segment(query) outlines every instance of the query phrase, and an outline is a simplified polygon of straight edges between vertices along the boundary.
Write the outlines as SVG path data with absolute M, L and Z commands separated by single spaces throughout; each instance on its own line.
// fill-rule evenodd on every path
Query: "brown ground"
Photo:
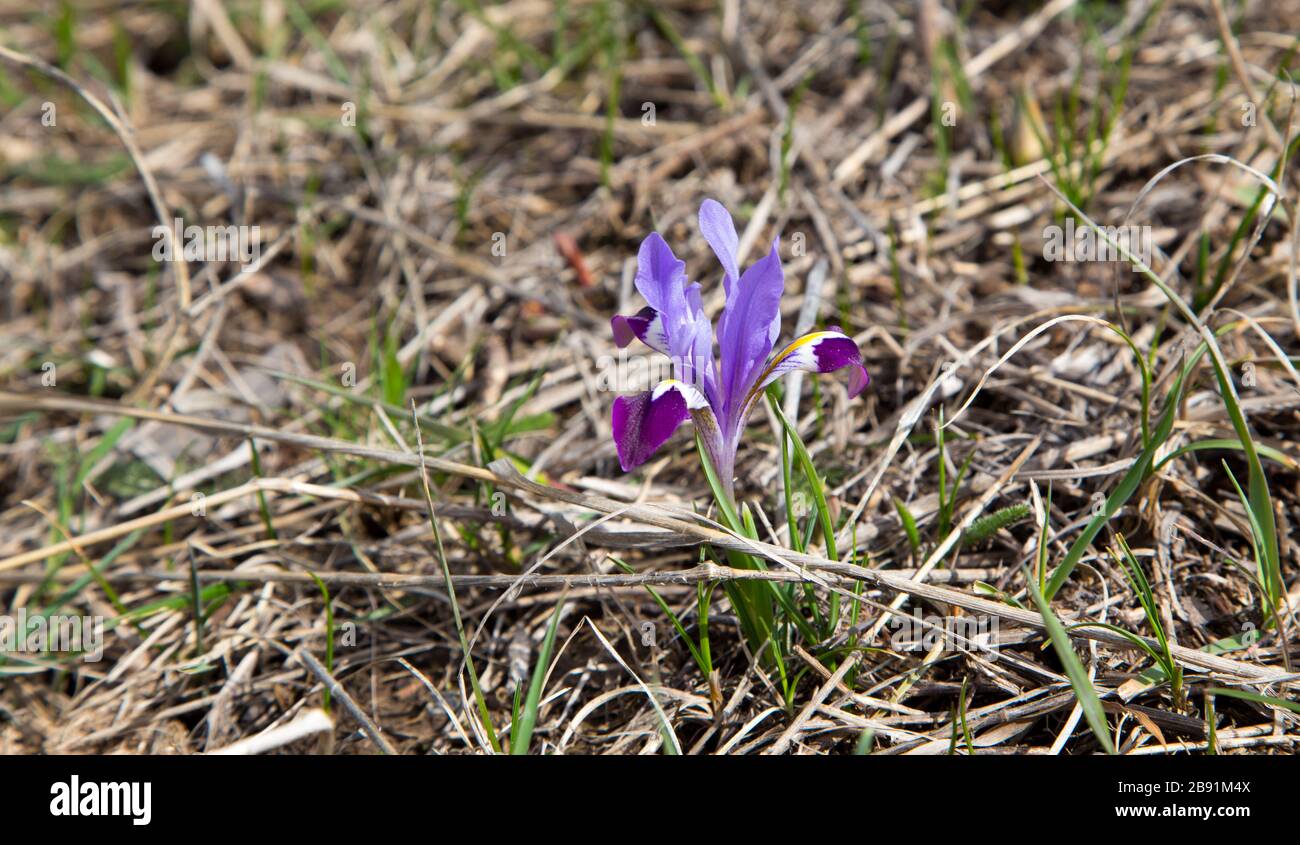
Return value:
M 1151 226 L 1155 269 L 1215 330 L 1265 467 L 1279 538 L 1284 597 L 1275 621 L 1262 615 L 1250 526 L 1230 477 L 1247 484 L 1241 450 L 1193 451 L 1163 465 L 1108 523 L 1052 605 L 1058 615 L 1155 634 L 1110 548 L 1122 533 L 1143 565 L 1187 676 L 1188 701 L 1134 681 L 1152 659 L 1093 628 L 1073 631 L 1122 751 L 1145 754 L 1206 745 L 1207 686 L 1236 686 L 1288 699 L 1296 629 L 1298 450 L 1295 166 L 1285 166 L 1270 223 L 1247 217 L 1261 182 L 1223 162 L 1189 162 L 1139 193 L 1166 165 L 1211 152 L 1272 174 L 1295 133 L 1292 106 L 1300 2 L 1228 3 L 1228 50 L 1214 3 L 802 3 L 622 2 L 515 0 L 494 4 L 386 0 L 344 5 L 273 0 L 257 5 L 88 3 L 0 12 L 0 525 L 0 612 L 95 614 L 114 621 L 101 662 L 30 652 L 0 662 L 0 752 L 189 753 L 216 749 L 301 717 L 334 682 L 335 733 L 290 743 L 290 751 L 457 753 L 484 748 L 419 476 L 410 401 L 418 402 L 445 555 L 495 730 L 506 729 L 561 594 L 568 592 L 531 751 L 577 753 L 851 752 L 870 727 L 876 753 L 950 752 L 995 753 L 1097 752 L 1061 663 L 1036 626 L 1021 567 L 1034 565 L 1050 485 L 1050 568 L 1140 453 L 1141 382 L 1133 354 L 1115 332 L 1071 314 L 1123 324 L 1152 365 L 1152 426 L 1192 337 L 1191 323 L 1149 280 L 1118 263 L 1044 260 L 1046 229 L 1065 220 L 1055 184 L 1101 224 Z M 687 432 L 631 477 L 618 469 L 598 359 L 613 352 L 608 317 L 641 307 L 629 283 L 640 238 L 658 228 L 712 294 L 721 274 L 693 223 L 700 201 L 711 195 L 732 209 L 748 245 L 783 236 L 786 338 L 811 295 L 818 325 L 840 324 L 859 341 L 874 384 L 852 402 L 835 376 L 804 380 L 798 420 L 841 524 L 840 552 L 870 571 L 827 571 L 820 535 L 809 550 L 823 583 L 864 584 L 856 657 L 795 637 L 788 701 L 773 667 L 752 661 L 720 588 L 712 604 L 713 689 L 643 583 L 659 572 L 658 589 L 696 638 L 695 602 L 701 529 L 680 514 L 712 503 Z M 201 225 L 257 224 L 263 260 L 253 273 L 224 262 L 156 263 L 154 226 L 176 217 Z M 910 575 L 933 588 L 900 608 L 995 625 L 999 649 L 901 650 L 889 612 Z M 775 421 L 758 412 L 740 456 L 738 494 L 767 514 L 762 538 L 788 549 Z M 1287 753 L 1300 736 L 1295 713 L 1217 695 L 1215 744 L 1224 752 Z M 1207 356 L 1196 366 L 1165 450 L 1235 434 Z M 950 520 L 941 516 L 934 426 L 944 408 L 948 483 L 967 461 Z M 962 533 L 974 520 L 1022 503 L 1031 511 L 978 541 Z M 1253 631 L 1258 641 L 1205 666 L 1196 648 Z M 486 470 L 507 454 L 547 489 Z M 335 646 L 329 668 L 325 603 L 309 571 L 329 583 Z M 570 539 L 597 514 L 636 501 L 637 507 Z M 916 518 L 919 547 L 908 542 L 895 500 Z M 125 429 L 117 423 L 132 407 L 161 414 Z M 190 575 L 202 580 L 202 625 L 196 625 Z M 175 425 L 178 414 L 219 421 L 203 429 Z

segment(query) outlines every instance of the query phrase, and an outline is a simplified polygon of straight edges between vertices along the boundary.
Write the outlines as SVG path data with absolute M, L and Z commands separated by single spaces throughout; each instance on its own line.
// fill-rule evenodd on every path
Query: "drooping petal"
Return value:
M 865 389 L 871 380 L 862 364 L 861 353 L 854 341 L 835 327 L 825 330 L 808 333 L 794 340 L 773 358 L 754 385 L 746 401 L 747 407 L 760 396 L 763 390 L 776 379 L 796 370 L 818 373 L 826 373 L 846 368 L 850 368 L 849 387 L 850 397 L 855 397 Z
M 632 316 L 617 315 L 611 319 L 611 327 L 616 345 L 620 348 L 626 347 L 635 337 L 651 348 L 667 355 L 671 354 L 667 336 L 662 318 L 653 307 L 648 306 Z
M 616 448 L 622 469 L 628 471 L 646 462 L 672 435 L 683 421 L 694 413 L 701 414 L 710 413 L 707 401 L 699 389 L 676 379 L 667 379 L 650 391 L 615 398 L 612 411 L 612 426 Z
M 778 241 L 774 240 L 770 253 L 747 269 L 730 292 L 718 323 L 722 400 L 727 418 L 734 419 L 749 389 L 762 371 L 780 327 L 780 302 L 784 286 L 783 272 L 778 251 Z

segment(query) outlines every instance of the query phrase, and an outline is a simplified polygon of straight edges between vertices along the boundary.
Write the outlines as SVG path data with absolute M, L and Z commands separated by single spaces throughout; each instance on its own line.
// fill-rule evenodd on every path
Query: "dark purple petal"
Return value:
M 629 345 L 637 335 L 637 330 L 633 325 L 634 321 L 639 321 L 638 316 L 628 317 L 617 315 L 611 318 L 611 330 L 616 346 L 621 349 Z
M 690 417 L 692 411 L 702 414 L 709 413 L 707 402 L 700 391 L 680 381 L 671 379 L 660 383 L 654 390 L 628 396 L 620 396 L 615 399 L 612 411 L 612 430 L 621 467 L 626 472 L 646 462 L 672 435 L 683 421 Z
M 668 341 L 664 329 L 662 320 L 655 309 L 648 306 L 632 316 L 617 315 L 611 319 L 611 328 L 616 345 L 620 348 L 626 347 L 635 337 L 650 347 L 665 354 L 670 354 Z
M 730 292 L 718 323 L 718 336 L 721 359 L 721 391 L 726 415 L 730 420 L 738 412 L 746 395 L 767 359 L 780 326 L 780 302 L 784 285 L 783 272 L 778 252 L 778 245 L 775 240 L 769 253 L 747 269 Z

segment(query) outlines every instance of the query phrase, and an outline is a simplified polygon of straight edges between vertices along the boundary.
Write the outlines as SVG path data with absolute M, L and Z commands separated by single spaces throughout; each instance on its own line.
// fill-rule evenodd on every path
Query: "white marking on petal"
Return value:
M 839 331 L 823 330 L 808 333 L 797 338 L 789 344 L 769 362 L 748 393 L 743 404 L 746 413 L 757 400 L 767 386 L 778 378 L 796 370 L 818 373 L 821 369 L 816 350 L 821 342 L 832 339 L 843 339 L 852 342 L 851 338 Z
M 754 392 L 761 391 L 776 376 L 797 369 L 813 372 L 819 371 L 815 348 L 819 342 L 828 338 L 847 337 L 841 333 L 833 331 L 816 331 L 798 337 L 784 348 L 767 366 L 762 375 L 755 383 Z
M 769 369 L 774 371 L 778 368 L 785 370 L 798 369 L 815 372 L 819 369 L 815 349 L 820 341 L 829 337 L 838 337 L 843 336 L 837 333 L 823 331 L 813 333 L 800 337 L 787 346 L 777 357 Z
M 649 347 L 664 354 L 670 354 L 667 335 L 662 316 L 659 312 L 655 312 L 655 316 L 646 326 L 643 341 Z
M 686 403 L 688 410 L 698 410 L 709 407 L 708 403 L 702 392 L 693 386 L 676 379 L 666 379 L 655 386 L 651 399 L 655 402 L 670 390 L 675 390 L 682 395 Z

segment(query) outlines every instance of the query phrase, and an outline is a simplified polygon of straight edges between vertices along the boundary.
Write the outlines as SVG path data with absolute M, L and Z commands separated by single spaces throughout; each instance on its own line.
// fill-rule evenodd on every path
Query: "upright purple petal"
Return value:
M 694 413 L 711 415 L 704 395 L 697 389 L 681 381 L 670 379 L 662 382 L 652 390 L 629 396 L 620 396 L 615 399 L 612 410 L 612 429 L 621 467 L 626 472 L 646 462 L 672 435 L 683 421 Z
M 746 395 L 767 359 L 780 326 L 780 302 L 784 285 L 783 272 L 778 252 L 778 242 L 774 240 L 770 253 L 748 268 L 730 292 L 718 323 L 721 381 L 720 387 L 725 417 L 735 419 Z
M 740 276 L 737 258 L 739 241 L 732 217 L 722 204 L 712 199 L 706 199 L 702 204 L 698 214 L 699 224 L 702 233 L 723 266 L 725 291 L 730 294 L 732 287 Z
M 693 320 L 693 331 L 690 343 L 684 345 L 683 359 L 679 363 L 678 377 L 682 380 L 700 387 L 711 405 L 716 408 L 721 408 L 721 397 L 717 388 L 716 369 L 714 363 L 714 327 L 703 310 L 701 287 L 697 282 L 688 286 L 685 293 L 687 304 Z
M 712 351 L 712 325 L 704 314 L 698 284 L 687 284 L 684 262 L 678 260 L 664 239 L 656 231 L 643 240 L 638 255 L 638 268 L 635 280 L 636 287 L 650 305 L 633 316 L 615 316 L 610 323 L 616 344 L 625 346 L 635 337 L 671 358 L 677 378 L 704 391 L 709 400 L 717 394 Z
M 653 232 L 643 240 L 638 253 L 638 267 L 635 279 L 635 286 L 652 308 L 666 317 L 668 323 L 672 324 L 685 314 L 687 309 L 684 292 L 686 278 L 685 263 L 677 258 L 669 246 L 658 232 Z

